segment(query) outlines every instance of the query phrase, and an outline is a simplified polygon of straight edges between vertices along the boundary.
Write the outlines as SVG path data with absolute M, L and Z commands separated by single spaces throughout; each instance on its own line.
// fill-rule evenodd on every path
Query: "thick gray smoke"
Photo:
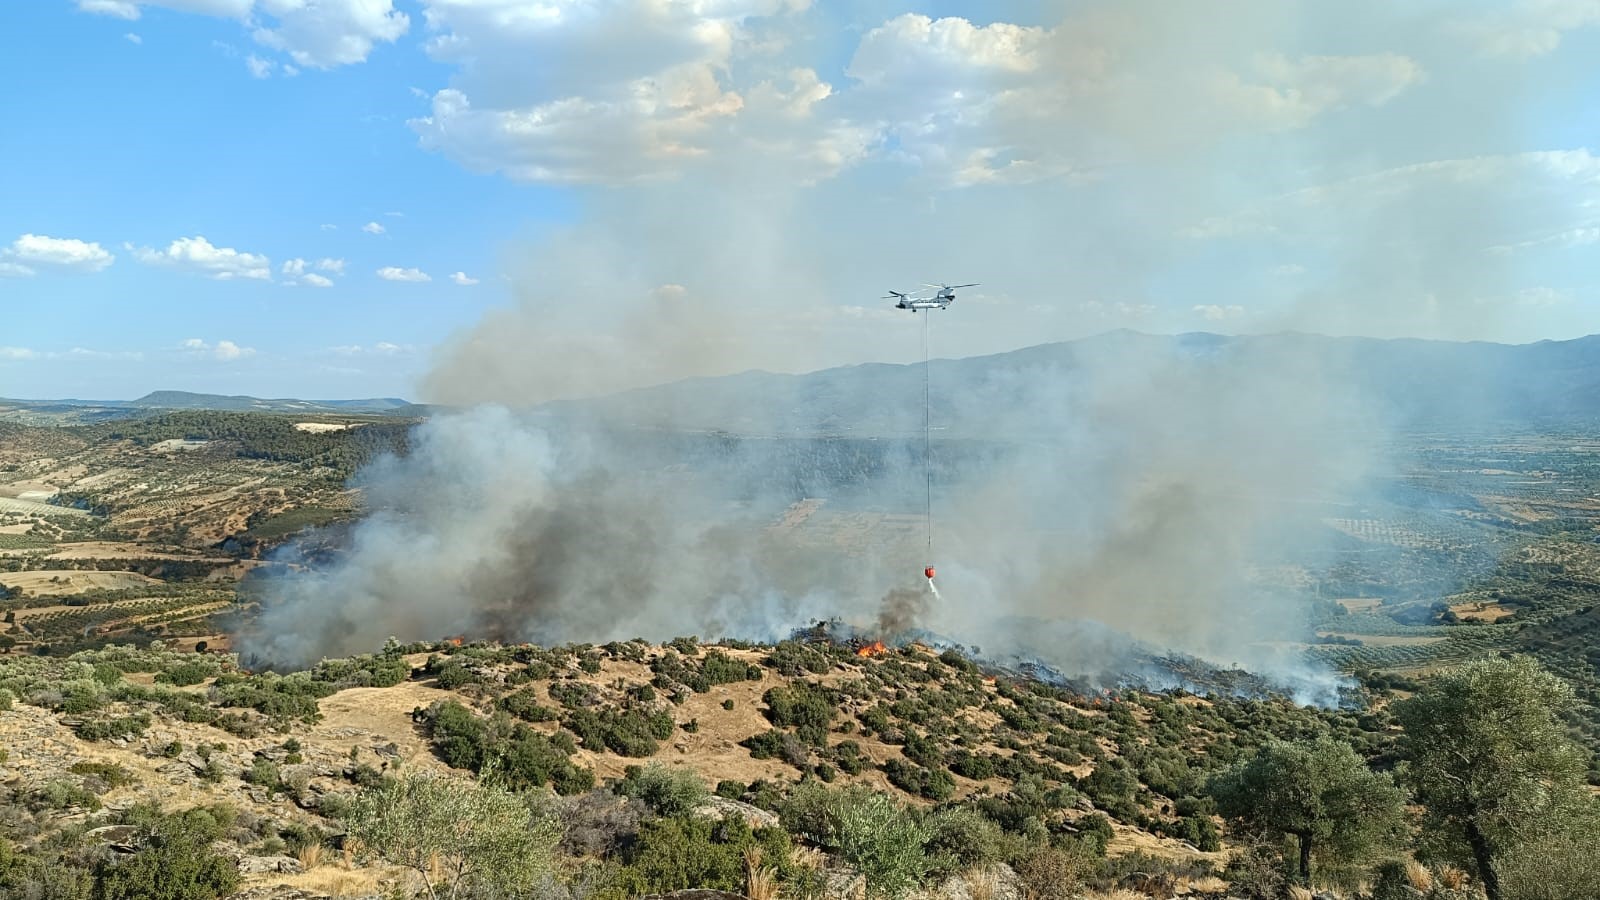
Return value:
M 591 641 L 686 634 L 773 638 L 828 614 L 878 628 L 922 627 L 996 654 L 1037 655 L 1071 674 L 1105 674 L 1133 664 L 1140 645 L 1260 668 L 1310 694 L 1332 682 L 1283 646 L 1305 637 L 1304 598 L 1258 574 L 1316 551 L 1316 519 L 1373 471 L 1390 413 L 1354 388 L 1349 373 L 1289 337 L 1216 347 L 1120 334 L 989 370 L 935 366 L 936 559 L 924 559 L 920 447 L 920 373 L 870 366 L 800 383 L 776 376 L 693 382 L 535 416 L 537 404 L 749 369 L 791 373 L 856 362 L 920 358 L 919 323 L 873 300 L 885 289 L 931 278 L 985 283 L 935 319 L 934 354 L 968 356 L 1132 325 L 1172 332 L 1221 323 L 1256 332 L 1298 327 L 1347 333 L 1496 336 L 1528 289 L 1513 263 L 1564 211 L 1562 185 L 1593 176 L 1588 154 L 1526 154 L 1487 144 L 1485 122 L 1511 121 L 1517 90 L 1467 47 L 1474 32 L 1376 2 L 1344 6 L 1240 0 L 1211 7 L 1134 2 L 1077 5 L 1042 25 L 977 28 L 901 15 L 869 29 L 831 88 L 810 69 L 781 72 L 784 20 L 719 23 L 734 38 L 707 69 L 719 111 L 695 122 L 694 145 L 665 176 L 658 156 L 639 184 L 587 194 L 584 219 L 517 250 L 506 266 L 515 301 L 445 343 L 424 383 L 425 399 L 460 407 L 421 426 L 410 455 L 362 473 L 370 512 L 340 563 L 275 583 L 251 649 L 285 664 L 374 648 L 388 635 Z M 473 114 L 458 91 L 417 126 L 431 146 L 495 169 L 470 129 L 445 127 Z M 817 433 L 880 440 L 875 449 L 795 442 Z M 937 564 L 941 595 L 927 594 L 920 568 Z M 718 445 L 707 429 L 760 437 Z M 553 166 L 528 147 L 523 173 Z M 726 99 L 748 78 L 741 116 Z

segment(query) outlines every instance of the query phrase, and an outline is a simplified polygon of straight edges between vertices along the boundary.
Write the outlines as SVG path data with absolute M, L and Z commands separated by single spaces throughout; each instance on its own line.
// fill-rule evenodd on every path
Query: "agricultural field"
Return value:
M 45 428 L 0 423 L 0 593 L 6 612 L 0 643 L 16 652 L 67 653 L 117 640 L 180 639 L 226 645 L 216 617 L 237 609 L 236 584 L 275 546 L 305 529 L 349 520 L 359 512 L 360 498 L 344 484 L 357 466 L 377 452 L 400 447 L 411 421 L 372 416 L 322 417 L 331 421 L 306 422 L 304 416 L 187 412 Z

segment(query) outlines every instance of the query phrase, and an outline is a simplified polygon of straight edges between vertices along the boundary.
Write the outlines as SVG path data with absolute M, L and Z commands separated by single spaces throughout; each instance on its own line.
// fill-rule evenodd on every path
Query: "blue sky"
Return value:
M 1167 332 L 1283 330 L 1522 341 L 1599 332 L 1595 251 L 1599 244 L 1600 8 L 1586 0 L 1433 5 L 1430 15 L 1394 14 L 1387 4 L 1237 1 L 1206 11 L 1154 3 L 807 2 L 799 0 L 36 0 L 0 5 L 0 73 L 8 87 L 0 147 L 0 396 L 123 398 L 165 388 L 281 396 L 528 400 L 746 368 L 789 370 L 916 355 L 915 324 L 876 305 L 885 288 L 938 279 L 984 282 L 935 340 L 945 355 L 990 352 L 1118 327 Z

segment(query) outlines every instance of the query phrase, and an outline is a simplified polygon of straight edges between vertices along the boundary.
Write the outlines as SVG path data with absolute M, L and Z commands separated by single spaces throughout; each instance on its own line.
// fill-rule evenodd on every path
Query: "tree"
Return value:
M 1426 809 L 1424 834 L 1427 851 L 1476 872 L 1490 900 L 1502 900 L 1501 859 L 1523 846 L 1530 849 L 1593 815 L 1584 785 L 1588 754 L 1573 742 L 1559 716 L 1574 703 L 1571 688 L 1527 657 L 1497 658 L 1472 663 L 1431 680 L 1418 695 L 1394 705 L 1394 714 L 1405 731 L 1400 742 L 1401 778 Z
M 1299 855 L 1297 870 L 1300 880 L 1309 883 L 1315 853 L 1354 859 L 1368 853 L 1374 845 L 1397 833 L 1403 823 L 1404 796 L 1389 776 L 1371 771 L 1349 745 L 1325 737 L 1313 742 L 1272 742 L 1261 748 L 1254 758 L 1214 778 L 1209 788 L 1222 815 L 1247 829 L 1278 838 L 1288 834 L 1297 840 Z
M 535 814 L 521 796 L 453 776 L 427 773 L 409 773 L 398 780 L 358 796 L 349 815 L 349 832 L 386 862 L 414 870 L 421 875 L 427 894 L 434 900 L 466 896 L 491 897 L 525 896 L 539 877 L 551 871 L 554 850 L 560 838 L 559 828 L 550 818 Z

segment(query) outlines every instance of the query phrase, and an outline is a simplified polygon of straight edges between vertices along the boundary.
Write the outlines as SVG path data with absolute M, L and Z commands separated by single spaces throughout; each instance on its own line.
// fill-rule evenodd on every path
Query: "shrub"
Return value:
M 706 786 L 694 772 L 686 769 L 672 768 L 653 763 L 643 767 L 630 767 L 622 781 L 618 783 L 616 790 L 619 795 L 642 800 L 662 816 L 685 816 L 706 801 L 708 794 Z
M 1072 848 L 1040 847 L 1031 850 L 1011 862 L 1023 894 L 1036 900 L 1067 900 L 1078 897 L 1087 876 L 1094 872 L 1095 860 L 1091 856 Z
M 183 662 L 169 668 L 155 676 L 156 681 L 181 686 L 198 684 L 218 673 L 218 666 L 215 661 L 202 658 Z
M 954 793 L 955 783 L 948 773 L 942 770 L 928 769 L 902 759 L 890 759 L 883 767 L 891 783 L 901 789 L 927 799 L 938 801 L 946 799 Z
M 550 872 L 560 833 L 554 819 L 533 813 L 521 797 L 495 787 L 449 776 L 412 773 L 393 783 L 358 795 L 349 817 L 350 833 L 389 864 L 405 867 L 420 874 L 431 893 L 525 896 L 539 879 Z
M 120 862 L 104 860 L 95 869 L 94 900 L 206 900 L 230 894 L 239 886 L 240 876 L 233 862 L 210 849 L 210 843 L 221 836 L 222 828 L 214 815 L 206 810 L 193 810 L 185 814 L 163 817 L 150 828 L 142 849 Z
M 1004 836 L 998 826 L 972 809 L 964 807 L 954 807 L 934 813 L 928 820 L 930 836 L 925 849 L 938 861 L 940 873 L 946 875 L 996 862 L 1001 856 L 1004 845 Z
M 787 686 L 769 689 L 763 696 L 763 701 L 768 705 L 767 718 L 776 726 L 795 726 L 799 735 L 809 743 L 819 746 L 825 744 L 827 729 L 836 713 L 839 699 L 836 692 L 807 682 L 795 682 Z
M 732 800 L 741 800 L 748 788 L 744 783 L 732 780 L 723 780 L 718 782 L 714 792 L 717 796 Z
M 496 705 L 501 709 L 518 718 L 528 722 L 555 721 L 559 717 L 555 711 L 539 703 L 536 692 L 531 688 L 515 692 L 501 698 Z

